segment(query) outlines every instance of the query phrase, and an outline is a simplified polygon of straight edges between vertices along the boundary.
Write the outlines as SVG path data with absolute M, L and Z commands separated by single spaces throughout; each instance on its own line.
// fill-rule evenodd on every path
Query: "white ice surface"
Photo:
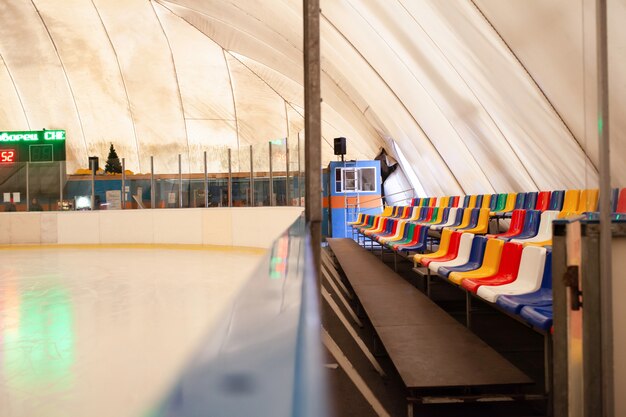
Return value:
M 263 255 L 259 253 L 218 250 L 114 249 L 42 249 L 0 250 L 0 417 L 126 417 L 145 416 L 175 380 L 183 365 L 245 281 Z

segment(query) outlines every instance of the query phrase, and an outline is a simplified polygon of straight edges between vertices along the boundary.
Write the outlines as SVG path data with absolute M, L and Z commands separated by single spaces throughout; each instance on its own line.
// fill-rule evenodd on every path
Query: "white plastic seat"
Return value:
M 463 233 L 460 238 L 459 247 L 456 258 L 452 260 L 448 261 L 439 262 L 435 261 L 430 263 L 428 266 L 432 273 L 436 274 L 439 267 L 444 266 L 456 266 L 463 265 L 468 262 L 470 255 L 473 239 L 475 235 L 470 233 Z
M 541 214 L 539 229 L 537 235 L 531 238 L 525 239 L 512 239 L 511 242 L 518 243 L 544 242 L 552 239 L 552 222 L 558 218 L 559 212 L 560 211 L 548 210 Z
M 411 208 L 413 209 L 412 210 L 411 214 L 408 219 L 405 220 L 409 221 L 415 221 L 419 218 L 420 214 L 420 211 L 421 207 L 415 206 Z
M 454 224 L 458 208 L 450 208 L 447 221 L 444 224 L 431 226 L 430 230 L 442 230 L 443 228 L 451 225 Z
M 545 263 L 547 248 L 536 246 L 528 246 L 523 249 L 518 272 L 516 280 L 511 283 L 499 286 L 480 286 L 476 295 L 494 304 L 500 295 L 518 295 L 525 294 L 537 291 L 541 285 Z

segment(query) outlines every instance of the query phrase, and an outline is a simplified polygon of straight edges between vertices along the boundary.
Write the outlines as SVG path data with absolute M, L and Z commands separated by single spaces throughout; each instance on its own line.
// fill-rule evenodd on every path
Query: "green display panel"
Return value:
M 41 131 L 14 131 L 0 132 L 0 164 L 9 164 L 17 162 L 41 162 L 66 161 L 65 145 L 66 135 L 65 130 L 43 130 Z

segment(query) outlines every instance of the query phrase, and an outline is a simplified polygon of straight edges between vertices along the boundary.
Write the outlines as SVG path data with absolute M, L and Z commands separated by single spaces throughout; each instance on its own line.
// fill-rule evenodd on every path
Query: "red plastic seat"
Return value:
M 491 286 L 508 284 L 516 280 L 519 268 L 523 247 L 521 244 L 508 242 L 504 244 L 502 252 L 499 268 L 496 274 L 492 277 L 481 279 L 466 279 L 461 282 L 462 287 L 469 291 L 476 293 L 478 289 L 481 285 L 487 285 Z
M 426 258 L 421 260 L 421 265 L 428 266 L 432 262 L 436 261 L 439 262 L 445 262 L 456 258 L 458 253 L 460 243 L 460 239 L 462 234 L 461 232 L 453 232 L 451 236 L 448 251 L 445 255 L 435 258 Z
M 500 238 L 498 237 L 506 238 L 518 235 L 523 231 L 524 222 L 525 218 L 526 211 L 519 209 L 513 211 L 509 229 L 508 231 L 503 233 L 492 235 L 487 235 L 488 238 Z
M 537 201 L 535 206 L 535 210 L 539 210 L 543 212 L 544 211 L 548 209 L 550 203 L 551 193 L 550 191 L 541 191 L 538 195 Z
M 626 188 L 622 188 L 620 191 L 616 210 L 617 213 L 626 213 Z

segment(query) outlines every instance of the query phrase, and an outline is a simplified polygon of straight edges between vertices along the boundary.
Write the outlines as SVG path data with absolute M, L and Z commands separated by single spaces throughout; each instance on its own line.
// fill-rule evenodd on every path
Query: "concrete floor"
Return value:
M 59 417 L 63 416 L 118 417 L 144 416 L 169 388 L 202 337 L 206 335 L 262 257 L 263 251 L 189 250 L 154 248 L 31 248 L 27 249 L 7 249 L 0 251 L 0 417 Z

